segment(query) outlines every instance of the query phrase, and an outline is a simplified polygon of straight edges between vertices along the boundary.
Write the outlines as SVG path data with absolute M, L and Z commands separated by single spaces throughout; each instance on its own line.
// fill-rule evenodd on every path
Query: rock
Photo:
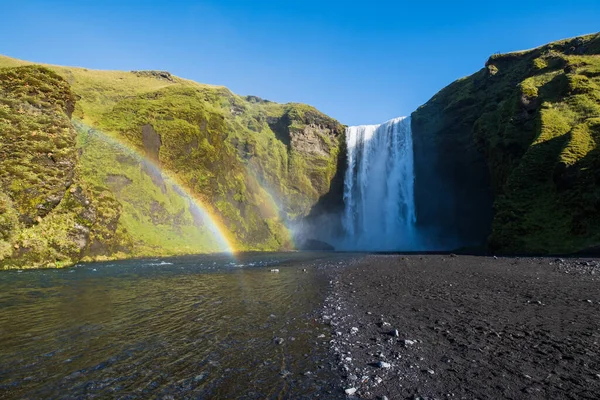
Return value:
M 277 337 L 274 339 L 274 343 L 278 345 L 280 345 L 284 343 L 284 339 L 282 338 Z
M 396 329 L 395 329 L 389 333 L 392 334 L 390 335 L 397 337 L 399 337 L 399 331 Z
M 291 372 L 287 370 L 282 370 L 280 373 L 280 375 L 284 378 L 288 377 L 287 376 L 291 375 Z
M 405 339 L 403 342 L 405 346 L 410 346 L 415 344 L 416 342 L 412 340 Z
M 358 332 L 358 328 L 356 327 L 352 327 L 350 331 L 351 334 L 356 334 Z
M 352 396 L 356 393 L 357 389 L 353 387 L 351 388 L 349 388 L 345 389 L 345 393 L 350 396 Z
M 391 368 L 391 364 L 383 361 L 379 361 L 377 364 L 379 368 L 389 369 Z
M 194 377 L 194 381 L 198 382 L 199 381 L 203 380 L 208 374 L 204 372 Z
M 135 70 L 130 72 L 141 77 L 150 77 L 162 80 L 170 81 L 171 82 L 175 82 L 174 78 L 173 77 L 170 72 L 166 71 L 148 70 L 140 70 L 138 71 Z

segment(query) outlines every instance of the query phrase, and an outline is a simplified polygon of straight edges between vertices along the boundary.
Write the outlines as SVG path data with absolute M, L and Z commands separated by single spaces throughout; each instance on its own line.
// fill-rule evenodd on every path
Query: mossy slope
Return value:
M 253 96 L 239 97 L 223 87 L 198 84 L 158 71 L 95 71 L 79 68 L 26 66 L 30 63 L 0 56 L 0 67 L 25 67 L 0 69 L 5 72 L 37 70 L 53 79 L 59 94 L 61 89 L 71 97 L 54 107 L 63 107 L 59 113 L 55 111 L 45 130 L 60 129 L 60 143 L 50 149 L 31 152 L 33 143 L 23 143 L 21 150 L 6 147 L 14 139 L 3 134 L 1 142 L 6 153 L 21 168 L 31 168 L 35 171 L 7 170 L 5 182 L 26 172 L 31 180 L 40 179 L 38 201 L 5 183 L 1 206 L 4 210 L 0 224 L 13 225 L 17 214 L 21 230 L 36 219 L 50 200 L 62 207 L 61 197 L 75 182 L 86 187 L 86 193 L 93 189 L 115 202 L 112 231 L 104 240 L 91 234 L 77 257 L 71 252 L 70 261 L 83 257 L 159 255 L 214 251 L 214 239 L 201 232 L 202 223 L 161 174 L 152 173 L 147 165 L 158 165 L 204 204 L 207 211 L 224 225 L 236 250 L 270 250 L 291 249 L 293 245 L 286 224 L 307 214 L 320 197 L 327 193 L 337 169 L 340 145 L 343 141 L 343 126 L 312 107 L 300 104 L 276 104 Z M 60 168 L 53 174 L 40 172 L 44 164 L 26 154 L 53 154 L 57 158 L 61 150 L 69 168 Z M 35 127 L 11 123 L 12 135 L 20 140 L 34 132 Z M 14 241 L 13 234 L 4 234 L 3 249 Z M 75 127 L 68 121 L 72 113 L 78 133 L 77 145 Z M 21 253 L 13 253 L 11 258 L 25 260 Z M 87 202 L 95 202 L 94 196 L 88 196 Z M 13 89 L 19 90 L 24 86 L 17 84 Z
M 43 265 L 58 266 L 73 263 L 88 254 L 93 241 L 100 239 L 113 254 L 120 250 L 120 238 L 116 229 L 121 207 L 109 191 L 102 187 L 91 187 L 82 182 L 78 167 L 75 131 L 69 119 L 75 103 L 75 98 L 68 84 L 54 72 L 40 66 L 0 69 L 0 266 L 17 266 L 34 267 Z
M 417 191 L 420 195 L 420 214 L 426 222 L 434 217 L 445 218 L 444 202 L 452 204 L 465 234 L 473 233 L 480 237 L 491 231 L 488 244 L 492 251 L 530 253 L 564 253 L 584 250 L 600 245 L 600 88 L 600 35 L 596 34 L 556 42 L 528 51 L 492 55 L 483 69 L 446 87 L 413 114 L 413 128 L 417 161 Z M 446 185 L 446 197 L 437 203 L 427 200 L 428 190 L 425 183 L 435 172 Z M 493 195 L 493 220 L 490 226 Z

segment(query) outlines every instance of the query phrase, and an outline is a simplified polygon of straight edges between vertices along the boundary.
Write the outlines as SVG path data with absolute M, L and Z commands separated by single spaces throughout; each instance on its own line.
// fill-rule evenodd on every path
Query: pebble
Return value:
M 350 331 L 351 334 L 355 334 L 357 333 L 359 329 L 356 327 L 352 327 Z
M 399 331 L 396 329 L 391 332 L 392 336 L 399 337 Z
M 383 361 L 379 361 L 377 365 L 378 365 L 379 369 L 380 368 L 388 369 L 391 368 L 391 364 Z
M 357 389 L 352 387 L 353 388 L 349 388 L 345 389 L 345 393 L 350 396 L 354 395 L 356 393 Z
M 194 381 L 198 382 L 199 381 L 203 380 L 206 376 L 208 374 L 204 373 L 202 373 L 194 377 Z
M 271 269 L 270 272 L 274 273 L 278 273 L 281 271 L 278 269 Z
M 278 337 L 274 339 L 274 343 L 278 345 L 280 345 L 284 343 L 284 339 Z
M 292 374 L 291 373 L 291 372 L 287 370 L 282 370 L 280 373 L 280 375 L 284 378 Z
M 403 340 L 405 341 L 403 342 L 405 346 L 414 345 L 416 342 L 415 341 L 406 339 L 407 340 Z

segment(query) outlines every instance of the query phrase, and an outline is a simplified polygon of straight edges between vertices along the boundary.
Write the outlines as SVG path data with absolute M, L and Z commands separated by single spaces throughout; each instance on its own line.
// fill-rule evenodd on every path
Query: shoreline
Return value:
M 340 395 L 365 399 L 516 398 L 584 398 L 595 399 L 600 389 L 600 260 L 590 258 L 494 257 L 422 254 L 418 255 L 370 255 L 332 273 L 329 292 L 322 311 L 322 321 L 331 326 L 330 350 L 339 379 Z

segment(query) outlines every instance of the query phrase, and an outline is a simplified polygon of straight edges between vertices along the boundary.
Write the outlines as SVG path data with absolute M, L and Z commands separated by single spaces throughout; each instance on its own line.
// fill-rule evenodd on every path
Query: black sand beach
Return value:
M 331 282 L 331 292 L 324 307 L 323 319 L 332 325 L 331 350 L 336 358 L 340 377 L 340 391 L 359 398 L 420 399 L 456 398 L 461 399 L 507 398 L 514 399 L 598 399 L 600 395 L 600 261 L 591 259 L 523 258 L 502 258 L 446 255 L 373 255 L 338 270 Z

